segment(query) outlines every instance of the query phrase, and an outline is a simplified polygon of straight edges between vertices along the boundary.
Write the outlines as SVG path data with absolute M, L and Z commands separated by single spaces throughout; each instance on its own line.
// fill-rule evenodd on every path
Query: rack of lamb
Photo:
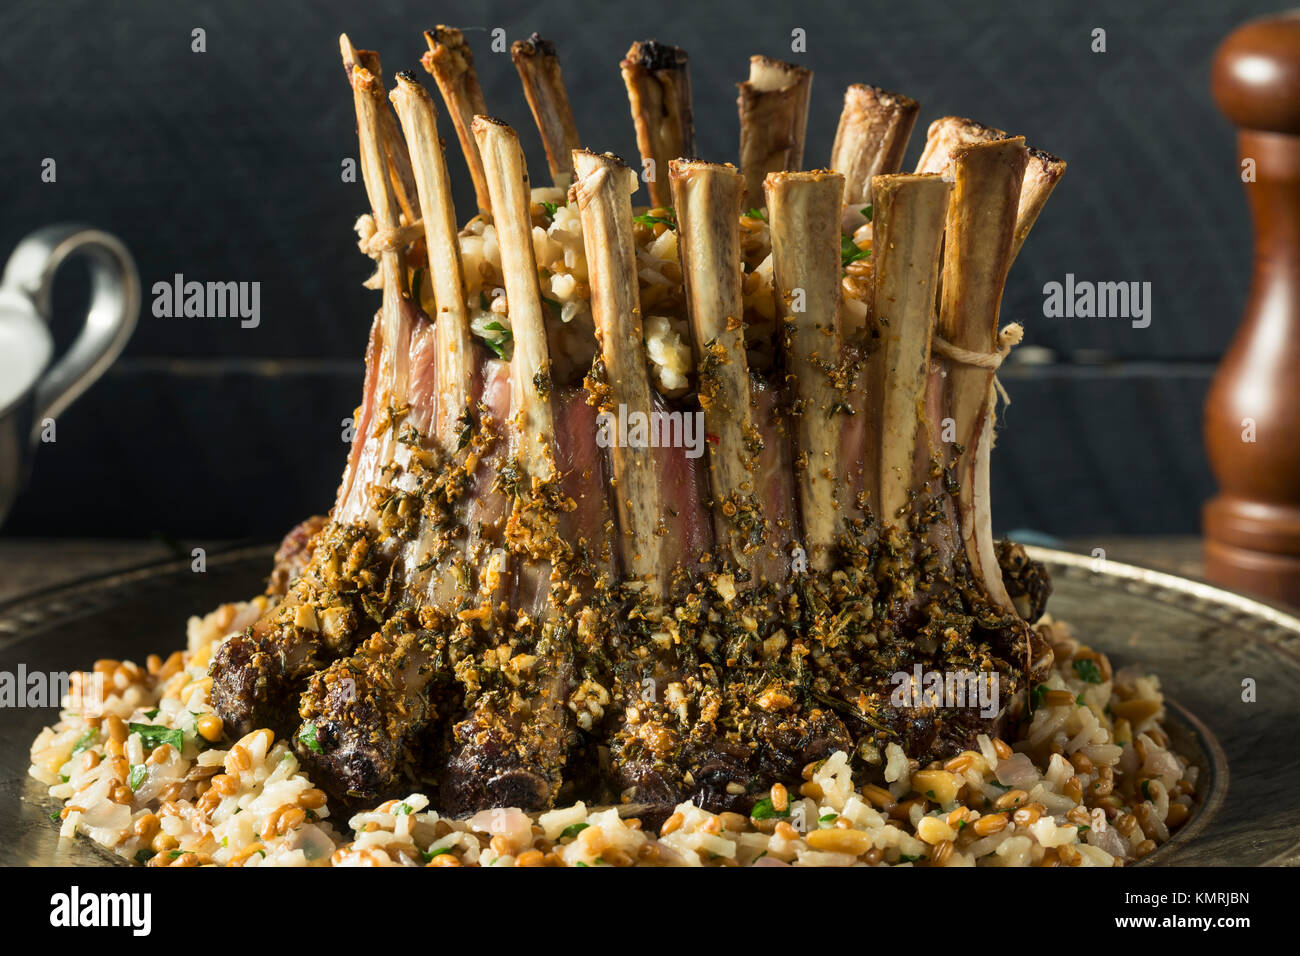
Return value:
M 1020 335 L 998 325 L 1005 276 L 1065 164 L 1000 131 L 950 116 L 933 122 L 916 172 L 899 172 L 919 106 L 910 98 L 865 85 L 848 88 L 828 169 L 802 170 L 812 71 L 758 56 L 740 87 L 740 167 L 696 159 L 687 53 L 656 42 L 636 42 L 621 63 L 641 154 L 637 166 L 582 147 L 554 45 L 535 35 L 511 49 L 545 149 L 551 186 L 532 188 L 517 131 L 488 115 L 467 42 L 457 29 L 430 30 L 423 64 L 441 95 L 443 116 L 415 74 L 399 72 L 386 91 L 377 54 L 340 43 L 354 103 L 369 213 L 358 222 L 361 250 L 376 260 L 381 306 L 371 328 L 354 438 L 331 514 L 294 530 L 277 559 L 271 607 L 254 626 L 223 643 L 212 660 L 212 701 L 232 739 L 263 726 L 291 739 L 312 780 L 354 806 L 422 787 L 450 815 L 503 806 L 539 810 L 579 799 L 666 815 L 678 803 L 745 812 L 776 783 L 797 784 L 806 765 L 843 750 L 864 782 L 880 772 L 891 742 L 922 763 L 955 755 L 1028 715 L 1027 689 L 1051 669 L 1052 651 L 1035 629 L 1051 584 L 1020 547 L 993 540 L 989 482 L 1001 362 Z M 899 673 L 973 673 L 997 687 L 998 711 L 898 697 Z M 439 121 L 450 121 L 473 182 L 478 209 L 463 227 L 457 220 Z

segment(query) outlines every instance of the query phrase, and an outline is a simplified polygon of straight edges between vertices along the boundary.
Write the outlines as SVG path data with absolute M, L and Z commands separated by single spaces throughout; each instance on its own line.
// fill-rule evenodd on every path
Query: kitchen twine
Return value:
M 400 249 L 425 236 L 422 219 L 410 224 L 389 229 L 379 229 L 372 214 L 363 214 L 357 219 L 354 228 L 358 236 L 358 247 L 364 254 L 378 262 L 382 253 Z M 381 269 L 375 272 L 364 284 L 365 288 L 377 289 L 382 287 Z
M 997 336 L 997 349 L 992 352 L 977 352 L 961 348 L 934 334 L 932 340 L 932 351 L 960 364 L 984 369 L 996 372 L 1014 347 L 1022 341 L 1024 333 L 1023 328 L 1019 323 L 1011 323 L 1004 327 Z M 1004 406 L 1010 406 L 1010 397 L 995 374 L 990 387 L 1002 399 Z

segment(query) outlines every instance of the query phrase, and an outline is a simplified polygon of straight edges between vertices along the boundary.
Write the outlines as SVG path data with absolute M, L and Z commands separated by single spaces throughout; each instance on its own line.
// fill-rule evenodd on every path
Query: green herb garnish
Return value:
M 321 754 L 324 752 L 322 747 L 317 738 L 317 730 L 314 724 L 309 723 L 304 725 L 297 735 L 298 740 L 302 742 L 308 749 L 317 754 Z
M 676 231 L 677 227 L 674 211 L 672 207 L 667 207 L 668 217 L 661 217 L 653 215 L 649 213 L 641 214 L 633 217 L 633 222 L 650 227 L 661 223 L 669 229 Z
M 95 741 L 98 735 L 97 728 L 90 728 L 77 740 L 72 751 L 70 756 L 74 757 L 91 746 Z
M 506 347 L 512 340 L 512 331 L 503 326 L 495 320 L 483 326 L 485 331 L 498 332 L 499 336 L 495 340 L 485 338 L 485 342 L 495 353 L 500 358 L 506 358 Z
M 1035 685 L 1030 692 L 1030 700 L 1031 710 L 1035 710 L 1043 706 L 1048 688 L 1046 683 Z
M 183 749 L 183 732 L 179 729 L 170 728 L 160 725 L 129 723 L 128 728 L 130 733 L 134 734 L 138 733 L 141 737 L 142 744 L 146 749 L 151 750 L 165 743 L 174 747 L 179 754 Z
M 1095 662 L 1089 659 L 1080 659 L 1073 662 L 1073 666 L 1076 673 L 1081 679 L 1088 683 L 1095 684 L 1103 683 L 1103 678 L 1101 673 Z
M 850 264 L 859 260 L 867 258 L 871 256 L 871 251 L 858 248 L 858 247 L 851 236 L 842 236 L 841 243 L 841 258 L 842 268 L 846 268 Z
M 869 204 L 860 209 L 860 212 L 868 222 L 871 222 L 873 218 L 873 204 Z
M 576 823 L 565 828 L 560 835 L 560 839 L 564 839 L 570 837 L 575 837 L 590 825 L 586 823 Z
M 553 221 L 560 204 L 543 201 L 540 204 L 543 208 L 547 217 L 552 221 Z
M 767 215 L 764 209 L 758 208 L 752 208 L 748 210 L 747 217 L 754 218 L 767 222 Z
M 155 719 L 160 712 L 159 708 L 155 708 L 144 712 L 144 716 L 148 719 L 151 720 Z
M 924 855 L 913 856 L 906 854 L 900 854 L 899 858 L 900 862 L 912 863 L 927 859 Z
M 137 864 L 145 864 L 156 855 L 155 851 L 147 848 L 142 848 L 135 854 L 134 859 Z
M 138 790 L 145 779 L 147 775 L 147 769 L 145 765 L 142 764 L 131 767 L 127 783 L 129 787 L 133 792 Z
M 452 852 L 451 847 L 444 847 L 426 852 L 421 851 L 420 855 L 423 862 L 427 863 L 436 857 Z
M 1151 800 L 1150 789 L 1150 778 L 1141 781 L 1140 788 L 1142 795 L 1145 800 Z
M 750 815 L 751 819 L 759 820 L 777 817 L 786 818 L 790 816 L 790 809 L 788 805 L 784 811 L 777 811 L 774 807 L 770 797 L 764 797 L 755 803 Z

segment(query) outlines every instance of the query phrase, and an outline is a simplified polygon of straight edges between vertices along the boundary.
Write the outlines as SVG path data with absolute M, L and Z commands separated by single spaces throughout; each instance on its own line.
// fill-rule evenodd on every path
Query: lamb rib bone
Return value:
M 477 372 L 477 352 L 469 326 L 457 224 L 443 146 L 436 127 L 437 110 L 427 90 L 408 72 L 398 74 L 391 96 L 407 140 L 421 209 L 430 279 L 434 297 L 434 336 L 436 399 L 432 434 L 447 463 L 457 460 L 468 463 L 461 450 L 470 443 Z M 450 608 L 456 605 L 470 542 L 454 538 L 441 520 L 430 518 L 422 519 L 417 536 L 409 545 L 408 567 L 414 569 L 409 584 L 437 608 Z M 474 501 L 452 505 L 458 524 L 466 525 L 476 508 Z
M 591 304 L 604 372 L 601 410 L 614 416 L 642 414 L 647 422 L 654 408 L 645 349 L 632 227 L 631 194 L 635 187 L 635 174 L 615 156 L 576 149 L 573 155 L 576 180 L 571 192 L 575 196 L 582 225 L 591 291 Z M 665 595 L 672 569 L 663 567 L 665 529 L 662 521 L 667 503 L 652 448 L 628 447 L 628 442 L 610 441 L 620 548 L 625 573 L 645 581 L 651 594 Z
M 534 32 L 528 39 L 516 41 L 511 48 L 511 56 L 520 76 L 525 95 L 542 139 L 554 185 L 567 190 L 572 178 L 571 156 L 573 151 L 581 146 L 555 46 Z
M 917 454 L 922 437 L 921 419 L 924 403 L 939 280 L 939 264 L 951 186 L 936 175 L 885 175 L 874 177 L 870 193 L 874 198 L 874 298 L 881 338 L 869 360 L 871 372 L 865 388 L 872 401 L 871 416 L 877 435 L 875 496 L 883 520 L 896 520 L 908 504 L 917 485 L 916 467 L 926 456 Z
M 1030 148 L 1026 172 L 1020 193 L 1011 258 L 1013 263 L 1047 201 L 1066 169 L 1066 162 L 1044 151 Z M 961 117 L 949 116 L 935 120 L 929 127 L 926 144 L 916 169 L 918 173 L 950 173 L 955 153 L 960 146 L 1006 139 L 1007 133 Z
M 853 84 L 846 89 L 843 108 L 831 153 L 829 167 L 845 175 L 845 205 L 860 206 L 873 203 L 872 181 L 875 176 L 896 173 L 901 168 L 903 156 L 920 109 L 918 102 L 906 96 L 863 84 Z
M 687 54 L 682 49 L 652 41 L 635 41 L 620 65 L 627 90 L 636 131 L 638 149 L 643 161 L 653 161 L 653 178 L 647 184 L 654 207 L 666 207 L 672 203 L 666 172 L 671 159 L 694 156 L 695 149 L 691 94 Z
M 739 84 L 738 106 L 740 123 L 740 166 L 751 202 L 756 204 L 763 201 L 763 183 L 768 173 L 801 169 L 813 73 L 807 68 L 756 55 L 750 58 L 750 72 L 747 80 Z
M 1028 156 L 1022 137 L 959 146 L 953 156 L 955 184 L 947 218 L 944 253 L 943 284 L 938 329 L 946 343 L 972 353 L 995 355 L 1006 350 L 997 329 L 1000 301 L 1012 256 L 1018 204 Z M 995 603 L 1015 613 L 1015 608 L 1005 588 L 994 548 L 988 483 L 996 400 L 995 369 L 949 360 L 947 379 L 949 410 L 955 424 L 956 441 L 963 449 L 958 462 L 958 516 L 963 546 L 973 573 Z
M 759 438 L 750 415 L 750 385 L 743 326 L 742 271 L 739 224 L 744 194 L 744 178 L 733 166 L 675 159 L 670 162 L 670 180 L 678 230 L 689 319 L 697 362 L 699 398 L 710 440 L 708 464 L 716 538 L 735 566 L 751 573 L 765 523 L 755 486 L 755 448 Z
M 435 432 L 439 444 L 448 455 L 458 450 L 464 426 L 463 418 L 470 407 L 475 370 L 475 353 L 466 305 L 463 271 L 459 248 L 458 229 L 443 145 L 436 128 L 437 112 L 428 91 L 406 72 L 397 75 L 396 85 L 390 97 L 399 116 L 408 143 L 424 227 L 430 275 L 437 312 L 436 321 L 438 357 L 438 405 Z
M 512 404 L 512 425 L 516 432 L 518 454 L 527 476 L 543 483 L 555 478 L 555 431 L 550 399 L 550 363 L 537 268 L 533 252 L 530 187 L 517 135 L 507 124 L 487 116 L 476 116 L 471 127 L 484 164 L 501 258 L 513 346 L 510 368 Z
M 474 185 L 478 207 L 481 212 L 491 211 L 490 199 L 482 160 L 471 128 L 474 116 L 488 113 L 474 66 L 472 52 L 460 30 L 439 24 L 435 29 L 424 33 L 428 48 L 422 59 L 422 64 L 435 80 L 457 133 Z
M 383 136 L 388 172 L 391 178 L 396 200 L 408 225 L 416 222 L 419 218 L 414 176 L 408 155 L 402 147 L 395 118 L 388 110 L 382 110 L 379 115 Z M 350 82 L 353 65 L 360 65 L 376 77 L 383 76 L 379 55 L 374 51 L 355 49 L 346 33 L 340 37 L 340 48 L 345 70 Z M 363 165 L 363 181 L 365 176 Z
M 840 174 L 827 171 L 771 173 L 764 182 L 771 227 L 775 298 L 796 401 L 795 471 L 800 493 L 802 521 L 810 568 L 827 571 L 832 563 L 834 541 L 844 526 L 844 503 L 840 500 L 844 474 L 838 417 L 845 409 L 845 384 L 841 379 L 841 239 L 839 226 L 844 180 Z
M 379 255 L 382 292 L 380 319 L 376 328 L 381 337 L 377 363 L 376 408 L 379 420 L 370 422 L 369 433 L 363 436 L 358 429 L 358 440 L 378 443 L 375 459 L 383 471 L 407 450 L 397 439 L 397 423 L 389 419 L 406 406 L 413 314 L 402 293 L 407 281 L 403 247 L 381 242 Z M 391 178 L 384 174 L 387 168 L 386 115 L 390 115 L 379 76 L 354 61 L 350 77 L 354 98 L 362 160 L 363 177 L 378 234 L 395 232 L 401 225 Z M 347 520 L 357 515 L 366 515 L 365 524 L 379 528 L 381 517 L 373 512 L 372 490 L 361 475 L 353 474 L 349 494 L 341 497 L 336 520 Z M 340 41 L 345 59 L 352 48 L 345 35 Z M 364 480 L 359 488 L 356 483 L 359 477 Z M 402 148 L 399 142 L 390 148 Z

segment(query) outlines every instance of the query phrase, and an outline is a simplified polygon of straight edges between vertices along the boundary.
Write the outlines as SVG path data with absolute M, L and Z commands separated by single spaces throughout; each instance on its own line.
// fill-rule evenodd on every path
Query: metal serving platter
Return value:
M 1171 710 L 1169 725 L 1178 748 L 1193 755 L 1201 768 L 1199 805 L 1189 824 L 1143 863 L 1154 865 L 1283 865 L 1300 863 L 1300 765 L 1294 760 L 1300 707 L 1300 620 L 1283 610 L 1194 581 L 1122 564 L 1040 548 L 1028 550 L 1048 565 L 1056 585 L 1048 611 L 1069 624 L 1077 637 L 1109 654 L 1116 667 L 1135 662 L 1160 675 Z M 271 547 L 252 547 L 209 556 L 206 573 L 193 573 L 189 560 L 157 564 L 40 592 L 0 605 L 0 671 L 69 671 L 86 668 L 99 657 L 135 659 L 183 647 L 186 618 L 260 592 L 271 562 Z M 58 806 L 27 773 L 29 745 L 41 728 L 57 719 L 55 709 L 4 708 L 0 720 L 0 865 L 104 865 L 122 861 L 84 839 L 60 840 L 49 813 Z M 1243 679 L 1255 680 L 1256 702 L 1243 702 Z

